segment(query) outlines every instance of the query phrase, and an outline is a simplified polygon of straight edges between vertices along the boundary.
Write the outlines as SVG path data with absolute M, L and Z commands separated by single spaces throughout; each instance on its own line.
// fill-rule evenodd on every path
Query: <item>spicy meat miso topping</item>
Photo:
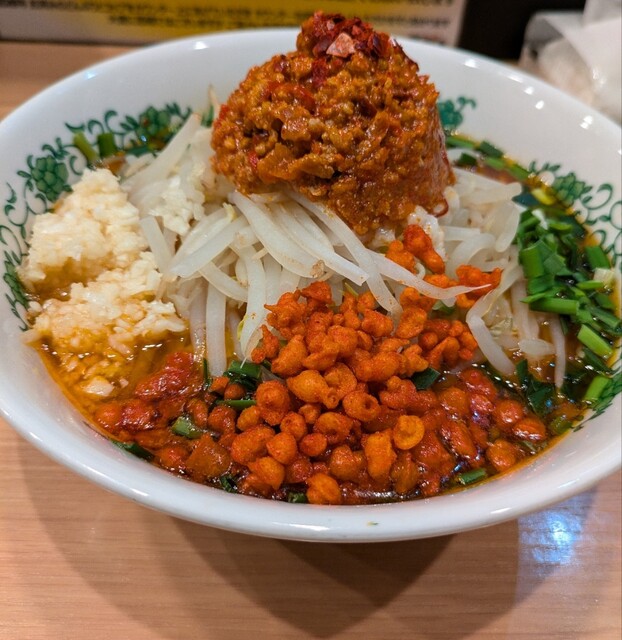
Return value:
M 359 19 L 318 13 L 303 23 L 296 51 L 274 57 L 263 65 L 252 68 L 245 79 L 222 107 L 213 128 L 214 168 L 229 178 L 244 193 L 258 193 L 293 188 L 310 199 L 324 203 L 360 234 L 405 219 L 418 205 L 435 214 L 445 213 L 447 206 L 442 191 L 455 181 L 445 153 L 444 137 L 436 106 L 438 92 L 394 40 Z

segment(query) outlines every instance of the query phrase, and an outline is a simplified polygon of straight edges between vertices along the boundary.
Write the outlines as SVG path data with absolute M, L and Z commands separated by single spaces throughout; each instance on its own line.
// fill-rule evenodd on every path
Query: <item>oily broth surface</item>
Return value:
M 46 343 L 39 341 L 34 345 L 55 384 L 59 386 L 68 400 L 83 416 L 92 428 L 109 438 L 111 434 L 97 424 L 93 417 L 98 406 L 103 403 L 114 399 L 121 401 L 130 397 L 138 382 L 155 370 L 159 369 L 168 355 L 178 351 L 185 351 L 190 349 L 190 339 L 187 335 L 173 335 L 167 340 L 154 344 L 145 345 L 136 351 L 136 355 L 119 361 L 118 371 L 120 379 L 127 380 L 125 384 L 119 386 L 113 395 L 105 398 L 95 398 L 91 395 L 80 390 L 79 383 L 88 367 L 88 353 L 78 358 L 78 362 L 75 368 L 70 371 L 60 365 L 58 356 Z

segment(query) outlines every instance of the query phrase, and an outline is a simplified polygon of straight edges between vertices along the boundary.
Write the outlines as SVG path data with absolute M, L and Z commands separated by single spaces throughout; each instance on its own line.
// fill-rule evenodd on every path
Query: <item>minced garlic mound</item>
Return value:
M 42 303 L 31 304 L 34 335 L 45 340 L 58 355 L 61 363 L 70 361 L 70 355 L 101 354 L 101 366 L 89 367 L 89 377 L 105 378 L 111 351 L 128 358 L 144 344 L 160 340 L 170 332 L 177 333 L 186 330 L 185 322 L 179 318 L 173 304 L 155 299 L 161 279 L 153 254 L 146 250 L 146 242 L 140 230 L 138 210 L 129 202 L 117 179 L 108 169 L 86 172 L 71 194 L 58 204 L 54 212 L 38 216 L 35 220 L 32 232 L 30 251 L 19 272 L 22 282 L 33 292 L 41 294 Z M 113 390 L 104 384 L 90 385 L 88 380 L 84 382 L 85 392 L 96 387 L 99 394 Z M 59 297 L 46 297 L 46 293 L 59 292 Z
M 87 170 L 80 181 L 73 186 L 73 191 L 57 204 L 54 213 L 36 216 L 28 254 L 19 274 L 22 281 L 29 289 L 41 289 L 62 288 L 73 282 L 90 280 L 107 270 L 117 268 L 127 268 L 148 245 L 140 231 L 138 210 L 129 202 L 117 179 L 109 170 L 100 169 L 93 171 Z

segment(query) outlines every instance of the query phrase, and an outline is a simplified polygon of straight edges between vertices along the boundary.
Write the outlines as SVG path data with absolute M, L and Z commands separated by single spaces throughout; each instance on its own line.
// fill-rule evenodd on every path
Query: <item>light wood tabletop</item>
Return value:
M 20 438 L 0 417 L 0 640 L 152 640 L 258 638 L 384 639 L 391 638 L 460 640 L 470 638 L 501 639 L 619 640 L 621 633 L 621 475 L 616 473 L 591 490 L 541 512 L 486 529 L 421 541 L 350 545 L 285 542 L 225 532 L 185 522 L 147 509 L 110 493 L 49 460 Z M 36 92 L 75 70 L 127 50 L 119 47 L 34 44 L 0 42 L 0 119 Z

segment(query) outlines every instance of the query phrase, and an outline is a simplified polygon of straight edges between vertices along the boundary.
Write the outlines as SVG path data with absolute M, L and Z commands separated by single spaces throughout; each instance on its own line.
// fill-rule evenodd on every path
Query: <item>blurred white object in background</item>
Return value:
M 543 78 L 552 84 L 572 94 L 618 122 L 622 121 L 622 43 L 622 0 L 588 0 L 583 13 L 569 12 L 544 12 L 535 14 L 527 27 L 524 46 L 519 63 L 521 67 Z

